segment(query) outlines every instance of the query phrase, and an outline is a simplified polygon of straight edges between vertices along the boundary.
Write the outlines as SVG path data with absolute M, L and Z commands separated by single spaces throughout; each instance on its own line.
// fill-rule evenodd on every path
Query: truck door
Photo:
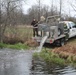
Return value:
M 69 38 L 73 37 L 74 35 L 73 31 L 74 33 L 73 28 L 71 24 L 71 23 L 66 24 L 68 25 L 69 31 Z
M 73 36 L 76 36 L 76 24 L 72 22 L 71 24 L 73 33 Z
M 74 37 L 76 34 L 76 28 L 74 23 L 73 22 L 69 22 L 71 23 L 68 23 L 69 29 L 70 29 L 69 36 L 70 37 Z

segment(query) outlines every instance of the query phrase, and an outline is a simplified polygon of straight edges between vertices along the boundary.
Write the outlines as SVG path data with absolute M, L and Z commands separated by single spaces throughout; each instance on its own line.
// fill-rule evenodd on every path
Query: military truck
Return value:
M 63 46 L 68 39 L 72 37 L 76 36 L 76 26 L 73 22 L 67 21 L 61 21 L 59 20 L 59 16 L 50 16 L 48 17 L 47 17 L 46 21 L 42 23 L 42 22 L 38 24 L 38 36 L 34 37 L 34 39 L 38 42 L 39 42 L 43 39 L 41 38 L 44 37 L 46 35 L 48 35 L 48 37 L 46 41 L 46 43 L 54 44 L 58 46 Z M 72 24 L 73 24 L 73 25 L 72 26 Z M 69 28 L 69 26 L 70 26 L 70 27 Z

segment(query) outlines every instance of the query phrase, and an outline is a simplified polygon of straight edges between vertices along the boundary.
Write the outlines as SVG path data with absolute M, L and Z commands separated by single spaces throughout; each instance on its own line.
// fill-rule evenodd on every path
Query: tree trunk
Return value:
M 0 42 L 2 43 L 3 42 L 2 35 L 2 26 L 1 23 L 2 25 L 1 19 L 2 21 L 2 15 L 1 8 L 1 4 L 0 7 Z

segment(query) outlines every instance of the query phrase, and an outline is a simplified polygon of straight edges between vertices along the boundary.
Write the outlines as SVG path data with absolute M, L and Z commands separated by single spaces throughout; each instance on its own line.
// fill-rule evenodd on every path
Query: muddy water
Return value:
M 22 51 L 7 49 L 0 49 L 0 75 L 30 75 L 30 71 L 32 58 L 32 51 Z

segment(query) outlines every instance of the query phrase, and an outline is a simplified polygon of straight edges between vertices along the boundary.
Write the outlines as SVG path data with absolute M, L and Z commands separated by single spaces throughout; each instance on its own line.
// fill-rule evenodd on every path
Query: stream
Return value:
M 32 58 L 33 50 L 29 50 L 23 51 L 25 50 L 19 50 L 5 49 L 0 49 L 0 75 L 76 75 L 76 68 L 69 66 L 64 67 L 60 67 L 56 65 L 51 65 L 49 66 L 45 64 L 46 63 L 39 60 L 34 60 L 35 63 L 32 63 Z
M 6 49 L 0 49 L 0 75 L 30 75 L 31 70 L 30 72 L 30 70 L 32 61 L 32 57 L 33 51 L 31 50 L 32 51 L 28 50 L 26 51 L 22 50 L 18 50 Z
M 71 66 L 60 66 L 53 64 L 48 65 L 44 62 L 37 59 L 37 61 L 35 58 L 34 62 L 33 66 L 32 64 L 31 75 L 76 75 L 76 68 Z

